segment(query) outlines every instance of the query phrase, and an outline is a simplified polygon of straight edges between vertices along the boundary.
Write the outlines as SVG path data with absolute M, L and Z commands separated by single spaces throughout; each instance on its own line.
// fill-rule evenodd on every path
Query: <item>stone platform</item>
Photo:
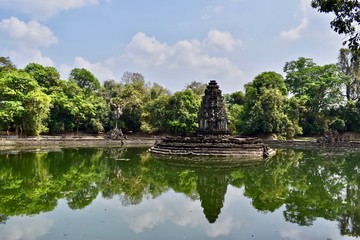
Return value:
M 221 157 L 221 156 L 228 157 L 233 157 L 251 158 L 253 157 L 257 158 L 270 157 L 275 154 L 275 151 L 270 148 L 258 138 L 239 138 L 227 136 L 217 136 L 213 137 L 209 136 L 193 136 L 191 137 L 168 137 L 155 144 L 150 150 L 150 152 L 154 153 L 170 155 L 199 156 L 214 156 Z
M 205 90 L 198 115 L 198 128 L 195 134 L 189 137 L 168 137 L 163 139 L 150 149 L 150 152 L 155 153 L 171 155 L 212 156 L 228 156 L 247 158 L 258 158 L 269 157 L 275 154 L 275 151 L 269 148 L 260 138 L 238 137 L 232 137 L 229 135 L 227 111 L 221 91 L 216 81 L 212 79 Z

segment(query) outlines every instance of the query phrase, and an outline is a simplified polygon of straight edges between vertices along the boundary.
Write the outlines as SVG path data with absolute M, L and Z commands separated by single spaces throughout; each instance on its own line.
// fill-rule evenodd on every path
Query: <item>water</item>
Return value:
M 0 157 L 0 240 L 35 239 L 216 239 L 356 239 L 360 234 L 360 153 L 351 153 L 280 150 L 277 155 L 267 162 L 254 162 L 254 165 L 230 161 L 220 164 L 212 159 L 193 160 L 174 158 L 170 159 L 154 157 L 143 148 L 93 149 L 69 149 L 51 152 L 1 152 Z

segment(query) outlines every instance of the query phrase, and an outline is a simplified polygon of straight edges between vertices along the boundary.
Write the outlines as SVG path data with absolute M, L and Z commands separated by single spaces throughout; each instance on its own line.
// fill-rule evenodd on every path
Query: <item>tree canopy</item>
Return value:
M 140 73 L 125 72 L 120 81 L 108 79 L 102 83 L 87 69 L 74 68 L 67 79 L 61 81 L 59 72 L 53 67 L 43 66 L 36 63 L 30 63 L 23 69 L 17 69 L 10 59 L 2 57 L 0 68 L 0 131 L 10 131 L 19 134 L 35 135 L 48 133 L 53 134 L 84 131 L 90 133 L 106 132 L 118 125 L 126 133 L 134 132 L 153 133 L 187 134 L 197 129 L 197 115 L 206 84 L 194 81 L 186 85 L 183 90 L 173 93 L 159 84 L 146 82 L 144 76 Z M 283 138 L 290 138 L 303 134 L 320 134 L 329 129 L 341 130 L 360 131 L 360 104 L 357 99 L 360 95 L 359 78 L 359 61 L 352 56 L 359 54 L 355 50 L 341 49 L 339 55 L 339 63 L 318 66 L 312 59 L 303 57 L 285 63 L 284 69 L 285 77 L 278 73 L 269 71 L 258 74 L 252 81 L 245 85 L 245 91 L 238 91 L 224 95 L 228 113 L 229 127 L 233 134 L 257 135 L 274 133 Z M 115 118 L 113 105 L 121 108 L 121 115 Z
M 360 39 L 360 35 L 358 30 L 360 22 L 360 2 L 357 0 L 311 0 L 311 7 L 316 8 L 319 12 L 328 13 L 334 13 L 335 17 L 330 23 L 332 29 L 340 34 L 345 34 L 347 38 L 343 43 L 343 45 L 347 45 L 349 48 L 354 50 L 359 49 Z

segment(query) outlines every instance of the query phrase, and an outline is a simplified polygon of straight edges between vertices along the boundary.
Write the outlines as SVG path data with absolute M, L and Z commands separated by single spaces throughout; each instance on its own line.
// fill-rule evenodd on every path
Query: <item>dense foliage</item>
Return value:
M 107 80 L 102 83 L 88 70 L 76 68 L 72 70 L 67 80 L 61 80 L 59 72 L 54 67 L 46 67 L 36 63 L 30 63 L 23 69 L 19 69 L 6 57 L 0 57 L 0 131 L 12 131 L 19 135 L 55 134 L 79 131 L 91 133 L 105 132 L 117 126 L 128 132 L 189 134 L 197 129 L 197 115 L 206 84 L 194 81 L 186 85 L 183 90 L 173 93 L 158 84 L 146 82 L 144 76 L 139 73 L 125 72 L 121 81 Z M 304 134 L 320 134 L 329 129 L 360 132 L 360 105 L 358 101 L 360 94 L 360 66 L 357 50 L 340 49 L 338 63 L 319 66 L 311 59 L 301 57 L 296 60 L 285 63 L 284 69 L 285 77 L 275 72 L 262 72 L 245 86 L 245 92 L 239 91 L 224 95 L 228 111 L 229 125 L 233 134 L 257 135 L 275 134 L 283 138 L 291 138 Z M 120 114 L 120 118 L 114 115 L 116 108 Z

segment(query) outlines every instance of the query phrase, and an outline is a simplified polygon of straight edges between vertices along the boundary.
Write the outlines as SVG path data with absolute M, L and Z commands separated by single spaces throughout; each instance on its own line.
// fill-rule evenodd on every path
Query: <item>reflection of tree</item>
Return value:
M 125 149 L 69 149 L 58 152 L 10 154 L 0 158 L 0 223 L 6 223 L 9 216 L 30 215 L 52 210 L 56 207 L 58 199 L 66 199 L 70 208 L 79 210 L 90 204 L 100 193 L 107 198 L 118 198 L 124 206 L 140 204 L 144 198 L 156 198 L 170 189 L 183 194 L 194 200 L 200 200 L 206 217 L 210 222 L 214 222 L 220 214 L 228 184 L 244 189 L 244 195 L 252 199 L 253 206 L 260 211 L 273 211 L 284 205 L 284 217 L 286 221 L 302 225 L 311 225 L 317 217 L 339 222 L 340 234 L 358 237 L 360 233 L 360 171 L 359 154 L 351 154 L 340 156 L 333 156 L 307 151 L 281 151 L 265 164 L 254 166 L 219 167 L 208 164 L 197 166 L 197 162 L 181 162 L 175 159 L 175 165 L 170 161 L 161 161 L 153 158 L 145 149 L 137 148 Z
M 39 153 L 22 153 L 14 155 L 9 155 L 8 158 L 0 158 L 0 164 L 1 168 L 0 177 L 0 213 L 10 216 L 26 214 L 26 215 L 37 214 L 44 211 L 51 211 L 56 207 L 58 198 L 67 198 L 70 208 L 81 208 L 89 204 L 97 194 L 99 190 L 94 190 L 94 182 L 101 178 L 103 173 L 95 170 L 101 168 L 102 163 L 98 161 L 102 154 L 102 150 L 89 150 L 85 151 L 69 150 L 65 150 L 61 152 Z
M 5 224 L 8 219 L 8 216 L 7 216 L 0 214 L 0 224 Z
M 285 205 L 284 218 L 290 222 L 305 226 L 311 225 L 318 218 L 322 218 L 333 221 L 338 220 L 341 234 L 355 236 L 360 236 L 360 200 L 359 189 L 360 185 L 359 178 L 360 167 L 357 161 L 358 155 L 345 155 L 332 157 L 332 153 L 327 154 L 308 151 L 298 151 L 288 150 L 286 151 L 278 151 L 278 154 L 269 161 L 266 165 L 247 169 L 242 169 L 232 172 L 230 180 L 231 184 L 238 187 L 244 187 L 246 196 L 250 197 L 255 208 L 261 211 L 273 211 L 283 205 Z
M 288 197 L 290 186 L 288 170 L 298 163 L 298 161 L 301 157 L 301 153 L 295 153 L 294 151 L 282 152 L 278 151 L 277 155 L 264 165 L 242 169 L 235 171 L 231 174 L 231 184 L 238 187 L 245 186 L 245 196 L 252 198 L 252 203 L 255 208 L 261 211 L 273 211 L 282 206 Z
M 341 161 L 342 166 L 340 168 L 345 175 L 346 181 L 346 187 L 344 201 L 342 201 L 346 203 L 345 208 L 342 214 L 338 217 L 340 233 L 343 235 L 346 235 L 358 237 L 360 236 L 360 194 L 359 190 L 360 184 L 360 177 L 359 179 L 360 167 L 358 161 L 358 155 L 353 155 L 355 156 L 350 156 Z

